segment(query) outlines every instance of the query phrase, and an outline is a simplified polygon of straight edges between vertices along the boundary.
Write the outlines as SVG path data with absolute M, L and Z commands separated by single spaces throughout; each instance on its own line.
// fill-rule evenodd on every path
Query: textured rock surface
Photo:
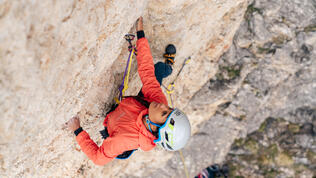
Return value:
M 0 177 L 41 177 L 45 176 L 62 177 L 99 177 L 103 176 L 114 177 L 125 176 L 136 177 L 165 175 L 165 177 L 183 174 L 181 166 L 163 170 L 168 173 L 162 174 L 155 171 L 165 165 L 170 158 L 174 162 L 174 153 L 167 153 L 158 149 L 151 152 L 138 151 L 133 157 L 126 161 L 114 161 L 103 167 L 95 166 L 80 150 L 74 139 L 73 135 L 62 126 L 72 115 L 79 114 L 82 126 L 89 132 L 92 138 L 100 144 L 102 140 L 98 132 L 102 127 L 101 123 L 105 112 L 113 101 L 113 97 L 121 81 L 127 55 L 126 43 L 122 37 L 128 32 L 134 32 L 133 24 L 140 15 L 144 16 L 146 36 L 149 40 L 155 61 L 162 60 L 163 48 L 169 43 L 173 43 L 177 46 L 178 54 L 173 76 L 169 77 L 163 84 L 168 85 L 174 78 L 186 57 L 191 56 L 192 62 L 185 68 L 176 82 L 176 91 L 172 97 L 177 107 L 184 108 L 200 107 L 195 102 L 189 103 L 192 96 L 216 74 L 218 58 L 230 47 L 234 35 L 240 24 L 247 5 L 246 0 L 204 1 L 186 1 L 182 0 L 174 1 L 138 0 L 131 3 L 126 1 L 85 1 L 81 0 L 59 1 L 15 1 L 5 0 L 0 2 L 0 127 Z M 136 67 L 134 63 L 128 94 L 136 94 L 141 86 L 136 71 Z M 193 112 L 191 116 L 195 131 L 198 131 L 197 125 L 211 116 L 214 112 Z M 197 164 L 194 168 L 195 162 L 188 162 L 192 174 L 202 168 L 203 164 Z M 217 160 L 224 156 L 225 150 L 213 153 L 218 155 Z M 203 133 L 200 138 L 192 138 L 192 143 L 204 140 Z M 223 124 L 218 120 L 219 127 Z M 215 130 L 217 125 L 211 125 Z M 221 99 L 216 103 L 223 103 Z M 174 165 L 180 164 L 177 160 Z M 225 122 L 230 123 L 230 119 Z
M 262 124 L 259 130 L 251 133 L 244 139 L 239 139 L 234 142 L 228 155 L 225 162 L 230 168 L 230 177 L 242 176 L 247 177 L 310 177 L 311 178 L 316 175 L 316 142 L 315 138 L 316 132 L 313 131 L 314 125 L 309 121 L 303 121 L 306 123 L 292 123 L 280 118 L 276 119 L 270 117 Z
M 250 134 L 245 140 L 251 139 L 251 133 L 258 129 L 261 123 L 267 118 L 284 118 L 286 124 L 292 123 L 301 126 L 306 125 L 308 131 L 314 130 L 316 117 L 316 55 L 316 4 L 314 0 L 298 1 L 272 1 L 256 0 L 249 2 L 245 16 L 240 28 L 234 38 L 232 47 L 220 58 L 217 73 L 192 99 L 186 109 L 190 113 L 197 114 L 201 112 L 208 113 L 212 116 L 209 121 L 201 123 L 189 146 L 184 149 L 191 174 L 197 174 L 196 167 L 205 167 L 211 164 L 224 162 L 226 153 L 229 153 L 231 145 L 235 138 L 245 137 Z M 302 177 L 313 177 L 315 166 L 314 158 L 307 160 L 305 155 L 293 161 L 284 154 L 276 158 L 268 153 L 267 157 L 272 157 L 277 164 L 271 172 L 271 176 L 276 175 L 283 177 L 292 177 L 298 173 L 290 169 L 293 164 L 303 163 L 309 169 L 301 168 L 297 171 L 303 171 Z M 292 148 L 299 144 L 298 152 L 314 155 L 315 151 L 315 134 L 311 133 L 308 137 L 300 134 L 296 137 L 296 142 L 289 146 Z M 246 167 L 236 175 L 248 177 L 256 173 L 256 177 L 265 176 L 264 168 L 260 169 L 258 162 L 240 159 L 237 165 Z M 276 139 L 280 135 L 267 132 L 267 136 Z M 278 130 L 280 126 L 276 124 L 269 129 Z M 176 168 L 174 161 L 167 163 Z M 282 160 L 288 160 L 284 166 Z M 306 151 L 307 147 L 312 151 Z M 264 146 L 259 148 L 265 150 Z
M 167 153 L 159 149 L 149 152 L 138 151 L 127 161 L 114 161 L 103 167 L 96 166 L 83 154 L 70 133 L 62 127 L 63 123 L 77 112 L 82 117 L 82 125 L 99 144 L 102 140 L 98 132 L 102 127 L 103 115 L 113 101 L 113 97 L 121 81 L 127 55 L 126 43 L 122 37 L 126 32 L 134 32 L 133 24 L 138 16 L 143 15 L 145 22 L 145 31 L 150 43 L 155 61 L 161 61 L 165 45 L 173 42 L 178 48 L 177 62 L 175 66 L 173 75 L 163 82 L 166 87 L 173 81 L 185 58 L 191 56 L 192 60 L 184 69 L 176 81 L 175 92 L 172 96 L 175 105 L 186 110 L 193 125 L 194 134 L 189 144 L 183 151 L 186 167 L 191 177 L 210 164 L 227 162 L 232 165 L 235 174 L 246 177 L 255 174 L 259 177 L 294 176 L 299 172 L 301 177 L 313 177 L 315 168 L 316 94 L 316 2 L 312 0 L 297 1 L 276 0 L 270 1 L 250 0 L 247 5 L 245 0 L 205 1 L 139 1 L 128 3 L 121 1 L 104 1 L 26 2 L 4 1 L 0 3 L 0 95 L 0 176 L 23 177 L 35 175 L 98 177 L 185 177 L 183 164 L 179 153 Z M 136 94 L 141 87 L 134 62 L 128 95 Z M 249 162 L 249 155 L 258 156 L 256 160 Z M 266 153 L 260 156 L 255 151 L 261 151 Z M 259 142 L 252 142 L 253 137 Z M 291 169 L 293 165 L 298 169 Z

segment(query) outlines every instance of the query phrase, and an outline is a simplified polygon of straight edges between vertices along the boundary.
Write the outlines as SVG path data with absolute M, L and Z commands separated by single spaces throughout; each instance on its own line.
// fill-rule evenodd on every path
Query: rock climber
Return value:
M 76 135 L 76 139 L 82 150 L 96 165 L 104 165 L 116 158 L 120 159 L 128 158 L 135 150 L 139 148 L 145 151 L 151 150 L 157 145 L 168 151 L 175 151 L 184 147 L 190 138 L 191 132 L 191 128 L 190 123 L 186 115 L 180 110 L 176 108 L 170 108 L 166 98 L 162 91 L 161 86 L 162 79 L 171 74 L 172 70 L 171 66 L 174 62 L 174 54 L 167 54 L 168 57 L 165 63 L 159 62 L 154 66 L 150 48 L 143 29 L 143 19 L 141 17 L 136 20 L 137 41 L 136 45 L 137 49 L 137 56 L 138 72 L 142 82 L 143 86 L 138 96 L 132 96 L 124 97 L 119 105 L 112 111 L 107 114 L 103 123 L 105 129 L 102 134 L 104 139 L 102 145 L 98 146 L 89 136 L 89 135 L 80 125 L 80 121 L 78 116 L 71 118 L 66 124 L 69 129 Z M 168 45 L 166 51 L 170 50 L 175 52 L 175 47 L 172 45 Z

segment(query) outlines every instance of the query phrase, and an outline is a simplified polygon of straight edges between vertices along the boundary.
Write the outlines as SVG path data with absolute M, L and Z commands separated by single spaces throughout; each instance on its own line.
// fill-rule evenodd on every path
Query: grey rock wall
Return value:
M 301 168 L 295 170 L 291 169 L 300 161 L 291 162 L 292 158 L 279 154 L 270 156 L 267 144 L 263 147 L 256 145 L 256 151 L 268 151 L 267 155 L 281 165 L 273 167 L 262 167 L 255 160 L 257 153 L 241 155 L 238 159 L 239 152 L 234 152 L 234 145 L 238 145 L 243 148 L 247 146 L 246 142 L 255 134 L 261 124 L 268 118 L 284 118 L 283 124 L 298 124 L 299 128 L 307 124 L 310 130 L 314 129 L 316 106 L 316 25 L 316 2 L 311 0 L 301 1 L 272 1 L 256 0 L 248 2 L 248 7 L 241 25 L 234 37 L 233 44 L 226 53 L 222 55 L 219 61 L 216 74 L 194 96 L 186 109 L 193 113 L 197 114 L 201 112 L 211 114 L 210 119 L 205 122 L 201 122 L 189 145 L 184 150 L 189 171 L 192 177 L 199 172 L 198 167 L 206 167 L 215 163 L 233 163 L 237 160 L 237 168 L 231 165 L 231 169 L 237 173 L 230 176 L 259 177 L 275 176 L 286 177 L 293 177 L 297 176 L 308 177 L 313 177 L 315 164 L 313 155 Z M 311 155 L 315 154 L 315 132 L 311 131 L 308 137 L 299 136 L 295 137 L 297 141 L 288 147 L 294 148 L 296 144 L 299 152 Z M 276 139 L 282 135 L 273 135 L 273 130 L 279 129 L 279 124 L 268 127 L 272 130 L 265 133 Z M 181 163 L 175 163 L 180 157 L 175 157 L 167 164 L 173 168 L 180 167 Z M 233 141 L 238 138 L 245 138 L 243 142 Z M 229 152 L 233 152 L 232 156 L 226 156 Z M 296 171 L 304 171 L 299 175 Z M 184 171 L 178 174 L 184 176 Z M 284 158 L 285 163 L 279 160 Z M 307 151 L 307 146 L 312 150 Z M 247 159 L 241 159 L 247 155 Z

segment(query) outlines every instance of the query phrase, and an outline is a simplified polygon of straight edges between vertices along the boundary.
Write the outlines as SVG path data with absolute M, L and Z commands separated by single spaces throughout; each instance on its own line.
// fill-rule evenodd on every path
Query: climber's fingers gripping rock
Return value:
M 142 16 L 138 18 L 136 22 L 136 31 L 142 31 L 143 29 L 143 20 Z
M 76 116 L 72 117 L 67 123 L 66 121 L 66 126 L 67 126 L 69 130 L 73 131 L 77 130 L 80 126 L 80 120 L 78 116 Z

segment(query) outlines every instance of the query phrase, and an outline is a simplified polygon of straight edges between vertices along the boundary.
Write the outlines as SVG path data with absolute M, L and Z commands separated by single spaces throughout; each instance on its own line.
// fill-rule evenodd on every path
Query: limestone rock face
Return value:
M 301 121 L 305 122 L 305 124 L 289 122 L 281 118 L 276 119 L 276 118 L 269 117 L 262 124 L 258 130 L 247 135 L 247 138 L 243 139 L 239 139 L 234 142 L 229 153 L 225 159 L 225 164 L 229 165 L 230 169 L 230 177 L 244 176 L 265 177 L 309 177 L 311 178 L 316 175 L 315 164 L 316 160 L 315 145 L 315 132 L 311 129 L 315 126 L 308 120 Z
M 187 166 L 192 175 L 197 175 L 196 167 L 206 167 L 211 164 L 228 162 L 232 164 L 230 177 L 242 176 L 247 177 L 315 177 L 315 161 L 314 156 L 316 152 L 315 128 L 316 114 L 316 18 L 316 2 L 311 0 L 301 1 L 294 1 L 278 0 L 274 1 L 258 0 L 249 1 L 243 21 L 234 38 L 232 46 L 223 54 L 218 62 L 218 69 L 216 73 L 194 96 L 185 110 L 192 115 L 202 113 L 210 113 L 210 119 L 201 123 L 196 129 L 197 131 L 183 152 L 186 156 Z M 281 121 L 280 124 L 271 124 L 266 132 L 261 138 L 252 136 L 260 133 L 260 123 L 271 122 L 271 117 Z M 276 143 L 281 152 L 277 155 L 269 151 L 269 146 L 273 146 Z M 168 163 L 169 167 L 177 167 L 177 157 L 173 157 Z M 260 153 L 274 161 L 264 160 L 256 153 Z M 299 133 L 292 135 L 286 133 L 290 130 Z M 235 149 L 236 144 L 245 149 Z M 292 152 L 290 158 L 285 152 Z M 304 167 L 292 170 L 299 165 Z M 236 138 L 242 138 L 238 140 L 232 145 Z M 282 147 L 286 143 L 288 148 Z M 297 154 L 293 154 L 294 147 Z M 251 138 L 257 142 L 252 143 Z M 228 153 L 233 153 L 225 158 Z M 290 129 L 282 129 L 289 126 Z M 294 141 L 289 140 L 292 136 Z M 193 123 L 198 124 L 200 120 Z
M 122 78 L 128 53 L 127 44 L 123 38 L 126 33 L 135 33 L 134 22 L 140 16 L 144 17 L 145 31 L 149 41 L 155 62 L 161 61 L 165 46 L 171 42 L 177 46 L 177 55 L 173 75 L 163 82 L 166 87 L 174 78 L 180 69 L 185 58 L 191 56 L 191 61 L 183 70 L 175 82 L 175 92 L 172 96 L 175 106 L 192 112 L 190 118 L 194 131 L 198 130 L 197 125 L 205 120 L 209 119 L 214 110 L 203 112 L 195 112 L 196 100 L 189 101 L 216 73 L 219 57 L 230 47 L 234 35 L 240 24 L 247 6 L 247 0 L 196 1 L 174 0 L 161 1 L 153 0 L 147 1 L 143 0 L 129 1 L 118 0 L 114 1 L 107 0 L 101 1 L 94 0 L 88 1 L 81 0 L 57 1 L 15 1 L 5 0 L 0 2 L 0 148 L 0 177 L 66 177 L 114 177 L 125 176 L 136 177 L 151 176 L 168 177 L 179 174 L 183 175 L 176 168 L 163 175 L 154 172 L 162 168 L 174 154 L 165 152 L 159 149 L 149 152 L 138 151 L 130 159 L 123 161 L 115 160 L 105 166 L 95 166 L 81 151 L 74 138 L 73 134 L 64 127 L 64 123 L 74 115 L 78 114 L 81 119 L 81 124 L 97 144 L 101 144 L 102 140 L 99 132 L 102 128 L 102 122 L 105 114 L 112 102 Z M 136 64 L 134 60 L 130 84 L 127 94 L 132 95 L 137 93 L 142 86 L 137 74 Z M 205 165 L 200 165 L 191 168 L 190 174 L 194 173 Z M 239 42 L 245 45 L 249 44 L 248 40 Z M 219 99 L 217 103 L 221 103 L 226 99 Z M 199 141 L 194 137 L 191 141 Z

